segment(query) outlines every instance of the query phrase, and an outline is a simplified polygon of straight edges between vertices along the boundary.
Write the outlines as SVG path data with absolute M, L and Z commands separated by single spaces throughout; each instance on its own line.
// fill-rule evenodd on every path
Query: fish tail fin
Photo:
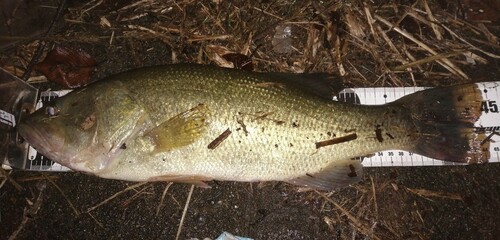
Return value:
M 435 88 L 414 93 L 406 96 L 396 101 L 395 104 L 399 104 L 410 112 L 410 117 L 416 129 L 415 133 L 416 142 L 414 146 L 409 150 L 418 154 L 437 159 L 446 161 L 466 163 L 484 163 L 488 161 L 489 157 L 489 142 L 484 132 L 480 132 L 474 127 L 474 123 L 481 117 L 481 104 L 483 100 L 482 93 L 476 84 L 464 84 L 450 87 Z

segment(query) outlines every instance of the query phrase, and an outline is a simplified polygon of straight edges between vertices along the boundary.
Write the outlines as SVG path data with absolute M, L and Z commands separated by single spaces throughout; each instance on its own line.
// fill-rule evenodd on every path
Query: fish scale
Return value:
M 394 148 L 418 152 L 445 160 L 477 162 L 484 161 L 482 143 L 484 136 L 470 131 L 470 121 L 479 118 L 481 96 L 472 84 L 436 90 L 427 90 L 425 99 L 418 93 L 389 104 L 378 106 L 355 105 L 333 101 L 308 86 L 311 75 L 297 74 L 257 73 L 190 64 L 178 64 L 138 69 L 111 76 L 82 90 L 58 99 L 50 108 L 57 108 L 58 116 L 47 116 L 47 111 L 43 109 L 30 116 L 22 123 L 19 131 L 38 151 L 64 166 L 105 178 L 133 181 L 176 181 L 206 186 L 204 182 L 209 180 L 260 181 L 276 180 L 323 190 L 329 190 L 355 183 L 361 179 L 361 162 L 351 159 Z M 465 103 L 450 98 L 456 95 L 472 100 Z M 81 119 L 86 119 L 88 127 L 81 129 Z

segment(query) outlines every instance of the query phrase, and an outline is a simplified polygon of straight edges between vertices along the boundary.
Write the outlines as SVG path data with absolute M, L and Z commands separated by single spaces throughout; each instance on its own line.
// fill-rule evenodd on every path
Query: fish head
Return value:
M 94 156 L 88 147 L 92 144 L 92 139 L 96 129 L 95 115 L 95 108 L 92 99 L 87 99 L 86 95 L 70 94 L 66 96 L 58 99 L 41 108 L 26 118 L 19 124 L 18 129 L 19 134 L 32 146 L 40 153 L 46 157 L 52 160 L 70 168 L 75 169 L 77 164 L 83 161 L 82 157 L 85 155 L 90 158 Z M 81 171 L 86 169 L 77 169 Z
M 129 125 L 129 121 L 134 121 L 134 118 L 115 116 L 111 113 L 114 105 L 109 98 L 96 96 L 96 94 L 80 90 L 57 99 L 22 120 L 18 127 L 19 134 L 40 153 L 46 157 L 62 165 L 77 171 L 81 171 L 95 174 L 109 167 L 121 150 L 119 145 L 132 134 L 131 128 L 123 127 Z M 108 95 L 113 97 L 113 91 Z

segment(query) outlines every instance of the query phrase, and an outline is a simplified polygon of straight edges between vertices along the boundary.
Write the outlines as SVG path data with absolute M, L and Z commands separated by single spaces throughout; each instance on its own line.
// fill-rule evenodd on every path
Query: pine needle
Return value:
M 49 181 L 52 185 L 56 187 L 57 191 L 58 190 L 68 203 L 71 208 L 74 212 L 77 217 L 80 215 L 80 212 L 79 212 L 71 201 L 64 192 L 52 179 L 48 177 L 44 174 L 43 175 L 47 181 Z
M 103 205 L 115 198 L 124 193 L 130 190 L 134 189 L 143 185 L 147 183 L 148 182 L 141 182 L 136 184 L 135 184 L 128 187 L 121 191 L 114 194 L 98 204 L 92 207 L 91 207 L 86 211 L 87 213 L 90 212 Z
M 380 238 L 376 236 L 370 228 L 366 226 L 358 219 L 354 216 L 347 210 L 344 208 L 339 204 L 332 199 L 319 192 L 315 190 L 316 193 L 332 204 L 344 214 L 349 220 L 356 229 L 365 235 L 368 236 L 373 239 L 380 240 Z
M 192 194 L 194 190 L 195 185 L 191 185 L 191 187 L 186 201 L 184 209 L 182 215 L 179 225 L 178 230 L 176 236 L 176 240 L 178 240 L 182 231 L 182 229 L 186 214 L 188 209 Z
M 160 202 L 157 207 L 156 212 L 156 216 L 158 216 L 160 210 L 164 202 L 164 199 L 170 187 L 173 183 L 174 182 L 169 182 L 166 186 L 162 194 L 162 196 Z

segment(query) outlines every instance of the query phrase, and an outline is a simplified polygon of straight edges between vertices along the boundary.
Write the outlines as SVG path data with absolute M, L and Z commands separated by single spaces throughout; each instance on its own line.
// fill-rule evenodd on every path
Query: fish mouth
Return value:
M 18 132 L 22 138 L 30 144 L 34 148 L 40 153 L 45 156 L 52 160 L 60 163 L 59 160 L 64 143 L 64 138 L 54 129 L 47 126 L 38 126 L 35 124 L 30 124 L 30 122 L 21 122 L 18 127 Z

